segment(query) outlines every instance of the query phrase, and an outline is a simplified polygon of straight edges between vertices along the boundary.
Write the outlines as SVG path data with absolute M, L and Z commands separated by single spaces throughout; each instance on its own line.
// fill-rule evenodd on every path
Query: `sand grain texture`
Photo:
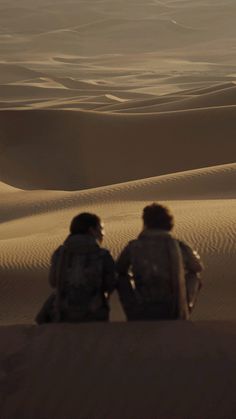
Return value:
M 0 328 L 0 337 L 5 343 L 4 352 L 0 351 L 0 357 L 2 368 L 1 385 L 3 389 L 3 396 L 1 403 L 1 418 L 19 419 L 19 413 L 23 419 L 36 419 L 56 417 L 62 419 L 66 417 L 91 418 L 155 418 L 197 419 L 201 417 L 220 419 L 234 419 L 236 412 L 234 392 L 236 372 L 235 367 L 235 330 L 234 323 L 198 322 L 194 323 L 170 322 L 97 325 L 65 325 L 49 327 L 18 327 Z

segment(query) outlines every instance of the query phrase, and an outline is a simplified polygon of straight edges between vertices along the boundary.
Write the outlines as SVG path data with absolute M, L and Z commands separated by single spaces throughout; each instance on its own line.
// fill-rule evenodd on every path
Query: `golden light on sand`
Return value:
M 89 370 L 94 383 L 101 372 L 104 347 L 108 364 L 104 371 L 108 381 L 108 369 L 117 378 L 115 388 L 126 389 L 125 383 L 136 389 L 140 399 L 142 386 L 138 386 L 138 377 L 157 377 L 150 362 L 147 370 L 132 368 L 126 382 L 118 373 L 133 362 L 153 359 L 150 347 L 166 360 L 157 364 L 165 377 L 174 377 L 175 386 L 184 367 L 184 389 L 169 393 L 171 405 L 165 404 L 169 381 L 158 387 L 159 395 L 147 396 L 148 404 L 139 408 L 140 418 L 144 415 L 143 408 L 155 407 L 159 399 L 160 418 L 182 418 L 235 419 L 232 389 L 235 355 L 233 348 L 236 313 L 235 297 L 236 293 L 236 140 L 236 31 L 235 27 L 236 3 L 231 0 L 184 1 L 180 0 L 147 1 L 143 0 L 113 0 L 107 1 L 11 0 L 0 3 L 0 315 L 0 325 L 25 324 L 29 326 L 4 328 L 0 330 L 3 357 L 12 353 L 14 358 L 5 359 L 0 382 L 6 379 L 4 408 L 0 414 L 5 419 L 32 419 L 75 418 L 72 411 L 79 396 L 58 384 L 59 405 L 45 403 L 51 390 L 53 373 L 59 383 L 58 365 L 64 362 L 68 368 L 63 374 L 69 379 L 77 369 Z M 38 329 L 31 327 L 35 314 L 50 291 L 47 279 L 50 255 L 66 236 L 71 218 L 81 211 L 92 211 L 101 216 L 106 230 L 105 243 L 115 258 L 124 245 L 141 231 L 141 209 L 152 201 L 161 201 L 171 207 L 176 219 L 175 234 L 198 250 L 204 262 L 204 286 L 192 317 L 193 323 L 175 326 L 158 324 L 158 333 L 153 325 L 137 327 L 123 323 L 124 317 L 115 292 L 112 298 L 111 324 L 92 330 L 81 326 L 79 338 L 71 325 L 62 327 L 63 340 L 57 327 Z M 124 403 L 116 413 L 104 404 L 103 389 L 112 397 L 111 386 L 99 385 L 99 396 L 89 408 L 86 403 L 91 387 L 88 381 L 80 389 L 81 418 L 99 418 L 134 417 L 130 406 L 136 406 L 137 399 L 123 392 Z M 55 364 L 42 368 L 41 361 L 56 343 L 64 350 L 55 354 Z M 22 400 L 37 392 L 37 388 L 41 388 L 39 399 L 29 398 L 26 410 L 21 410 Z M 18 373 L 24 375 L 24 386 L 15 391 Z M 182 359 L 181 338 L 187 346 L 188 356 Z M 217 374 L 222 377 L 225 391 L 218 387 Z M 97 350 L 98 360 L 94 361 L 90 345 Z M 183 395 L 190 384 L 188 406 Z M 32 370 L 37 374 L 39 386 L 35 385 Z M 191 382 L 192 373 L 196 378 L 196 388 Z M 114 362 L 114 355 L 120 345 L 120 353 Z M 127 356 L 124 342 L 130 342 Z M 74 350 L 78 345 L 82 348 L 79 355 Z M 140 344 L 143 335 L 149 344 Z M 132 347 L 141 348 L 133 354 Z M 172 360 L 170 368 L 166 359 Z M 69 352 L 70 360 L 64 357 Z M 209 396 L 209 385 L 213 391 Z

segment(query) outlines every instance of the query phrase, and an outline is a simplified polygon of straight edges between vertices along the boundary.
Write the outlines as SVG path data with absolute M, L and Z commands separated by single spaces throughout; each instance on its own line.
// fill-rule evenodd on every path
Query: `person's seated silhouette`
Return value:
M 63 245 L 59 246 L 52 256 L 49 277 L 50 285 L 55 289 L 55 293 L 51 295 L 42 308 L 36 318 L 38 324 L 54 321 L 69 322 L 109 321 L 109 296 L 114 289 L 116 284 L 115 265 L 113 259 L 108 250 L 100 247 L 103 237 L 103 226 L 100 219 L 97 215 L 88 213 L 81 213 L 72 220 L 70 228 L 70 233 Z
M 176 239 L 170 233 L 173 227 L 173 217 L 167 208 L 161 205 L 155 203 L 145 207 L 143 211 L 143 230 L 139 235 L 137 239 L 130 241 L 121 253 L 117 261 L 116 265 L 118 273 L 118 291 L 120 300 L 128 320 L 184 319 L 188 319 L 195 302 L 201 283 L 200 278 L 198 274 L 202 271 L 202 266 L 198 254 L 183 242 Z

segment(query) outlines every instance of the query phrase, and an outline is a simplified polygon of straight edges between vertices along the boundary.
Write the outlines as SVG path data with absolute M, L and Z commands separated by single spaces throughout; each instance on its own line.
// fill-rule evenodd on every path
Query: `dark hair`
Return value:
M 75 216 L 72 220 L 70 227 L 70 232 L 72 235 L 79 234 L 84 234 L 88 233 L 90 228 L 97 228 L 101 221 L 99 217 L 97 215 L 89 213 L 80 213 L 79 215 Z
M 174 221 L 173 217 L 168 208 L 159 204 L 155 203 L 152 204 L 147 206 L 143 209 L 143 218 L 144 224 L 147 228 L 152 229 L 158 229 L 170 231 L 173 227 L 174 225 Z

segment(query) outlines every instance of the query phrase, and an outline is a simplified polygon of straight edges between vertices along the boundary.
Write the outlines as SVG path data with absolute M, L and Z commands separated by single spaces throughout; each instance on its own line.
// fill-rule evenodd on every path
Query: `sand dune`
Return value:
M 174 111 L 202 108 L 225 106 L 236 105 L 236 86 L 225 89 L 217 91 L 212 93 L 204 94 L 195 97 L 185 98 L 178 100 L 170 100 L 169 102 L 160 104 L 142 107 L 132 107 L 126 110 L 124 105 L 125 112 L 134 113 L 138 112 L 145 113 L 159 112 Z M 118 112 L 122 112 L 121 108 Z
M 213 84 L 212 86 L 203 88 L 198 88 L 186 90 L 183 92 L 187 95 L 198 95 L 210 93 L 216 93 L 216 92 L 225 90 L 230 88 L 235 87 L 235 83 L 231 82 L 225 83 L 221 84 L 223 83 Z
M 154 106 L 156 106 L 163 103 L 167 103 L 183 99 L 185 96 L 183 92 L 182 94 L 176 95 L 164 95 L 160 97 L 149 98 L 145 99 L 137 100 L 132 100 L 128 101 L 125 103 L 118 103 L 112 104 L 105 106 L 101 109 L 100 110 L 104 111 L 108 111 L 110 112 L 115 110 L 116 111 L 121 111 L 129 109 L 135 109 L 135 113 L 140 108 L 142 109 L 146 107 L 148 108 Z
M 10 0 L 0 2 L 0 321 L 0 419 L 106 418 L 221 419 L 235 419 L 235 368 L 236 188 L 236 56 L 235 1 L 231 0 L 150 0 L 101 0 L 52 0 Z M 105 222 L 105 247 L 109 248 L 115 258 L 126 243 L 140 232 L 142 207 L 154 201 L 164 202 L 172 209 L 176 221 L 174 235 L 198 250 L 204 263 L 203 286 L 190 322 L 167 322 L 127 324 L 115 291 L 111 300 L 111 324 L 83 325 L 32 326 L 35 315 L 51 291 L 48 282 L 48 270 L 51 254 L 66 237 L 72 217 L 83 210 L 98 213 Z
M 192 200 L 194 201 L 208 199 L 234 199 L 236 194 L 235 187 L 235 180 L 236 164 L 227 164 L 218 166 L 210 167 L 166 175 L 97 188 L 73 192 L 65 191 L 47 191 L 43 190 L 27 191 L 16 188 L 1 182 L 0 185 L 0 191 L 2 199 L 1 208 L 1 221 L 5 222 L 9 220 L 50 212 L 76 208 L 82 200 L 83 205 L 99 204 L 100 203 L 106 204 L 110 202 L 120 202 L 129 200 L 133 201 L 152 200 L 158 199 L 163 200 Z
M 177 223 L 176 233 L 198 248 L 206 264 L 205 287 L 194 316 L 200 319 L 235 319 L 234 297 L 235 255 L 235 164 L 235 83 L 236 77 L 234 3 L 227 0 L 201 3 L 173 1 L 143 3 L 143 0 L 110 2 L 84 2 L 71 0 L 69 6 L 63 2 L 43 0 L 37 5 L 27 0 L 21 3 L 11 0 L 10 5 L 0 4 L 0 102 L 1 150 L 0 163 L 1 225 L 0 258 L 2 323 L 31 322 L 35 312 L 48 293 L 47 271 L 50 254 L 66 235 L 69 221 L 75 213 L 87 209 L 100 213 L 107 225 L 106 243 L 115 256 L 124 244 L 140 230 L 140 211 L 145 203 L 157 200 L 168 202 L 176 215 Z M 112 319 L 123 318 L 115 296 Z
M 40 98 L 69 97 L 72 96 L 72 97 L 78 95 L 78 91 L 66 89 L 62 86 L 55 88 L 50 87 L 46 88 L 44 86 L 44 81 L 41 82 L 41 87 L 36 85 L 36 80 L 33 87 L 33 85 L 30 86 L 26 83 L 19 85 L 0 85 L 0 98 L 2 99 L 7 97 L 10 99 L 17 99 L 21 96 L 21 99 L 28 98 L 38 98 L 40 95 Z
M 1 231 L 1 320 L 2 324 L 32 322 L 35 314 L 50 291 L 47 282 L 47 269 L 51 253 L 62 241 L 66 236 L 71 218 L 78 212 L 87 210 L 99 213 L 106 222 L 106 238 L 105 245 L 109 247 L 115 257 L 128 241 L 137 235 L 141 228 L 140 216 L 143 206 L 150 201 L 131 201 L 106 204 L 84 205 L 81 199 L 81 205 L 71 209 L 56 211 L 10 221 L 3 224 Z M 234 320 L 236 315 L 235 310 L 235 220 L 236 200 L 229 200 L 179 201 L 166 201 L 175 214 L 177 225 L 175 234 L 199 250 L 206 267 L 206 271 L 204 275 L 204 287 L 193 315 L 193 319 L 228 320 Z M 113 296 L 111 320 L 124 320 L 115 295 Z
M 105 243 L 116 257 L 123 245 L 138 233 L 141 227 L 140 214 L 145 203 L 155 200 L 164 200 L 170 205 L 176 216 L 176 234 L 200 250 L 207 270 L 204 275 L 205 286 L 194 315 L 195 319 L 234 319 L 236 315 L 234 302 L 235 250 L 235 209 L 236 204 L 235 189 L 235 176 L 236 164 L 216 167 L 147 179 L 117 185 L 77 192 L 49 191 L 25 191 L 10 187 L 8 193 L 8 186 L 3 184 L 1 188 L 1 242 L 0 246 L 1 286 L 4 291 L 1 295 L 2 316 L 1 320 L 5 323 L 18 322 L 30 322 L 41 303 L 49 291 L 47 283 L 47 270 L 50 254 L 63 239 L 67 233 L 70 220 L 77 212 L 86 210 L 98 212 L 105 219 L 107 235 Z M 124 319 L 115 295 L 113 301 L 112 320 Z M 14 310 L 10 308 L 13 304 Z
M 222 4 L 214 4 L 214 10 L 210 3 L 205 5 L 199 3 L 197 8 L 192 0 L 191 7 L 183 7 L 180 1 L 169 4 L 150 3 L 146 5 L 141 1 L 136 0 L 137 8 L 124 1 L 112 2 L 112 6 L 105 2 L 99 3 L 99 7 L 90 7 L 83 1 L 79 5 L 74 1 L 70 2 L 70 9 L 59 1 L 57 7 L 57 13 L 55 13 L 55 6 L 44 0 L 41 4 L 33 7 L 29 1 L 24 2 L 24 7 L 19 7 L 13 2 L 10 10 L 2 5 L 1 12 L 3 25 L 7 21 L 9 30 L 25 34 L 25 52 L 57 51 L 59 42 L 61 48 L 66 49 L 68 53 L 76 53 L 79 45 L 80 52 L 95 53 L 134 51 L 172 48 L 193 45 L 202 41 L 207 37 L 212 40 L 216 40 L 222 37 L 232 37 L 235 33 L 233 26 L 234 20 L 235 5 L 227 1 Z M 11 17 L 11 13 L 19 15 L 17 21 Z M 192 9 L 195 5 L 195 12 L 193 17 Z M 147 33 L 148 39 L 142 33 Z M 112 36 L 107 36 L 108 31 Z M 77 48 L 75 40 L 78 41 Z
M 0 119 L 3 151 L 1 155 L 1 179 L 5 182 L 17 187 L 33 189 L 37 188 L 46 189 L 78 189 L 103 185 L 167 173 L 213 165 L 232 162 L 235 154 L 235 118 L 236 106 L 171 113 L 135 116 L 115 115 L 86 112 L 51 111 L 0 111 Z M 18 141 L 19 135 L 22 139 L 20 148 Z M 9 164 L 14 168 L 13 172 L 9 170 Z M 95 145 L 98 138 L 100 143 Z
M 42 75 L 41 73 L 30 69 L 26 67 L 14 64 L 0 63 L 0 83 L 2 84 L 20 81 L 37 77 L 41 77 Z
M 235 105 L 236 101 L 235 96 L 236 86 L 232 83 L 216 85 L 203 89 L 197 89 L 185 90 L 179 93 L 178 95 L 168 94 L 158 97 L 131 101 L 124 103 L 107 105 L 100 109 L 106 111 L 114 111 L 127 112 L 127 110 L 132 113 L 148 113 L 189 109 L 222 106 Z
M 234 419 L 236 411 L 235 397 L 236 371 L 235 323 L 217 322 L 175 323 L 165 322 L 147 324 L 139 323 L 134 324 L 92 325 L 64 325 L 49 327 L 12 327 L 0 329 L 1 346 L 0 351 L 2 396 L 0 402 L 2 417 L 12 419 L 18 419 L 20 411 L 25 419 L 57 418 L 76 417 L 127 419 L 134 418 L 197 419 L 201 418 Z

